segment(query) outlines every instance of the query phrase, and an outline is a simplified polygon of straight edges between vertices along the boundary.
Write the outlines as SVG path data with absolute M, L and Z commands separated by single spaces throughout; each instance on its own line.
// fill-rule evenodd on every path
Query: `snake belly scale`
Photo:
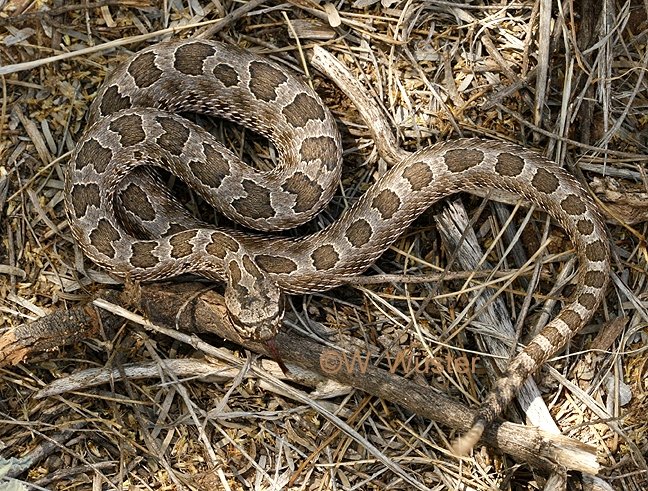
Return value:
M 332 288 L 367 269 L 423 211 L 442 198 L 459 191 L 498 189 L 514 192 L 546 211 L 569 233 L 579 260 L 575 292 L 557 316 L 518 354 L 482 404 L 472 429 L 456 448 L 461 452 L 475 444 L 487 424 L 500 415 L 524 380 L 571 338 L 591 317 L 603 297 L 609 274 L 609 247 L 604 225 L 592 200 L 572 175 L 535 153 L 515 145 L 479 139 L 460 139 L 441 143 L 408 155 L 384 174 L 330 226 L 311 235 L 297 238 L 273 237 L 215 228 L 191 217 L 145 169 L 159 166 L 178 177 L 226 216 L 257 230 L 281 230 L 309 221 L 330 199 L 339 181 L 341 162 L 340 138 L 332 116 L 314 91 L 282 66 L 235 47 L 203 40 L 164 42 L 136 53 L 107 78 L 90 110 L 89 123 L 74 152 L 66 176 L 65 205 L 74 238 L 89 258 L 116 276 L 149 281 L 189 272 L 224 281 L 226 305 L 242 336 L 263 340 L 272 338 L 281 324 L 281 295 L 314 292 Z M 277 168 L 261 173 L 243 163 L 202 128 L 177 115 L 180 111 L 202 113 L 227 118 L 263 134 L 274 144 L 279 155 Z

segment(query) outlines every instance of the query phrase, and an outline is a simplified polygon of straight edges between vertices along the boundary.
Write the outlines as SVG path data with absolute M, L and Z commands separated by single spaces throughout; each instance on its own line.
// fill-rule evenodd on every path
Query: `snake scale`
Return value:
M 575 292 L 558 315 L 517 354 L 480 407 L 471 430 L 454 447 L 463 454 L 477 442 L 486 426 L 502 413 L 524 380 L 561 347 L 590 319 L 602 299 L 609 276 L 609 246 L 605 228 L 594 203 L 572 175 L 537 154 L 519 146 L 480 139 L 460 139 L 437 144 L 411 154 L 406 153 L 330 226 L 309 236 L 293 238 L 260 235 L 216 228 L 191 217 L 152 176 L 150 167 L 160 167 L 172 173 L 228 217 L 256 230 L 286 229 L 308 221 L 331 199 L 340 177 L 341 142 L 333 117 L 312 89 L 280 65 L 236 47 L 204 40 L 163 42 L 136 53 L 106 79 L 90 109 L 87 128 L 77 144 L 66 175 L 65 205 L 73 236 L 88 257 L 114 275 L 147 282 L 188 272 L 224 281 L 226 306 L 242 337 L 270 341 L 281 325 L 283 295 L 329 290 L 368 268 L 424 210 L 440 199 L 460 191 L 499 189 L 514 192 L 543 209 L 569 233 L 579 261 Z M 278 165 L 270 171 L 258 171 L 243 163 L 202 128 L 176 114 L 182 112 L 202 113 L 230 119 L 267 137 L 278 151 Z

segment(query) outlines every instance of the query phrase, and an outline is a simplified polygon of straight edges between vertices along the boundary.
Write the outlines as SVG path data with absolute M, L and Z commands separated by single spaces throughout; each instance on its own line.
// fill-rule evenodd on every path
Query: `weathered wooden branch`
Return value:
M 419 384 L 382 368 L 352 364 L 339 370 L 332 370 L 324 361 L 336 356 L 343 360 L 344 353 L 319 344 L 292 331 L 283 331 L 275 339 L 276 351 L 299 381 L 312 386 L 314 378 L 331 379 L 393 402 L 416 414 L 438 422 L 448 427 L 464 431 L 469 428 L 475 413 L 471 410 L 427 386 Z M 154 324 L 174 329 L 180 326 L 185 333 L 211 333 L 236 343 L 255 352 L 271 356 L 267 345 L 240 338 L 229 321 L 222 296 L 198 283 L 144 285 L 141 289 L 141 308 Z M 4 333 L 0 338 L 0 365 L 14 364 L 23 361 L 36 352 L 70 343 L 98 332 L 99 327 L 117 326 L 125 320 L 90 304 L 81 307 L 56 313 L 33 323 L 20 326 Z M 485 442 L 538 469 L 549 471 L 556 467 L 596 474 L 599 466 L 596 460 L 596 448 L 569 438 L 549 434 L 535 428 L 499 421 L 484 434 Z M 133 295 L 121 295 L 114 291 L 105 291 L 100 296 L 112 303 L 129 305 Z M 303 377 L 298 374 L 304 370 L 317 376 Z

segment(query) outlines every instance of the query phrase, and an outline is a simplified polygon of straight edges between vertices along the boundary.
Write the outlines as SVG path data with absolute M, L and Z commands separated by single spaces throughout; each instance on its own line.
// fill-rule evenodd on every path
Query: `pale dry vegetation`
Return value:
M 648 393 L 646 235 L 648 220 L 648 4 L 638 0 L 544 2 L 345 0 L 327 4 L 314 1 L 142 0 L 85 2 L 0 0 L 0 232 L 0 335 L 56 313 L 78 308 L 108 285 L 96 281 L 108 279 L 74 249 L 62 207 L 63 171 L 84 125 L 84 114 L 105 74 L 129 54 L 165 38 L 200 35 L 246 47 L 307 75 L 337 118 L 346 149 L 343 182 L 333 202 L 319 218 L 294 233 L 303 233 L 328 224 L 386 169 L 359 115 L 340 91 L 305 61 L 310 47 L 321 44 L 345 63 L 385 109 L 402 146 L 411 151 L 441 140 L 471 136 L 511 141 L 533 148 L 571 170 L 600 203 L 610 231 L 614 268 L 607 298 L 588 327 L 535 378 L 547 404 L 528 418 L 546 428 L 595 447 L 599 483 L 590 474 L 570 473 L 569 490 L 595 485 L 632 490 L 648 487 Z M 549 475 L 488 447 L 478 447 L 471 458 L 460 461 L 449 455 L 448 443 L 456 431 L 405 409 L 401 404 L 341 385 L 290 384 L 270 361 L 265 372 L 251 352 L 215 336 L 203 336 L 203 346 L 190 336 L 144 328 L 135 306 L 103 304 L 117 315 L 108 326 L 95 318 L 92 335 L 38 354 L 0 368 L 0 465 L 10 462 L 9 475 L 47 489 L 355 489 L 539 489 Z M 553 316 L 570 290 L 573 255 L 568 237 L 539 211 L 462 194 L 432 208 L 367 273 L 373 277 L 321 294 L 290 299 L 285 326 L 337 346 L 375 355 L 372 362 L 387 367 L 386 357 L 412 348 L 440 360 L 480 357 L 473 373 L 445 364 L 442 370 L 413 370 L 401 376 L 475 408 L 490 385 L 484 342 L 505 321 L 526 333 Z M 271 165 L 274 152 L 247 130 L 202 120 L 257 166 Z M 214 214 L 180 185 L 178 195 L 206 220 Z M 472 263 L 453 245 L 467 225 L 472 230 L 460 241 L 478 254 Z M 522 238 L 503 261 L 501 256 L 518 232 Z M 519 408 L 510 408 L 507 419 L 525 422 Z M 464 212 L 466 222 L 453 232 L 449 224 Z M 65 381 L 65 389 L 48 391 L 54 381 Z

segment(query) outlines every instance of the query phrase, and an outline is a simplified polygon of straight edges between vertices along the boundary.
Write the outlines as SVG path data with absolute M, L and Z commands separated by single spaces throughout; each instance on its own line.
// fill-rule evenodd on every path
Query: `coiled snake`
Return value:
M 340 177 L 341 145 L 334 119 L 313 90 L 279 65 L 238 48 L 202 39 L 161 43 L 135 54 L 107 78 L 90 110 L 88 126 L 72 156 L 66 178 L 65 205 L 74 238 L 89 258 L 115 275 L 136 280 L 154 280 L 190 272 L 226 282 L 225 299 L 231 318 L 244 337 L 266 340 L 274 337 L 281 323 L 281 295 L 329 290 L 369 267 L 425 209 L 442 198 L 458 191 L 495 188 L 514 192 L 547 211 L 570 235 L 579 259 L 576 293 L 560 313 L 514 358 L 481 407 L 473 427 L 456 448 L 462 453 L 476 443 L 486 425 L 502 412 L 524 380 L 588 321 L 603 297 L 609 273 L 609 247 L 604 226 L 592 200 L 570 174 L 535 153 L 514 145 L 475 139 L 459 139 L 432 146 L 414 153 L 393 152 L 401 160 L 382 176 L 331 226 L 302 238 L 264 237 L 214 228 L 193 218 L 150 178 L 146 166 L 160 166 L 178 177 L 226 216 L 258 231 L 284 229 L 308 221 L 330 200 Z M 276 147 L 279 157 L 276 169 L 258 173 L 217 142 L 208 132 L 176 114 L 180 112 L 204 113 L 230 119 L 265 135 Z M 377 110 L 352 85 L 339 82 L 372 127 Z

